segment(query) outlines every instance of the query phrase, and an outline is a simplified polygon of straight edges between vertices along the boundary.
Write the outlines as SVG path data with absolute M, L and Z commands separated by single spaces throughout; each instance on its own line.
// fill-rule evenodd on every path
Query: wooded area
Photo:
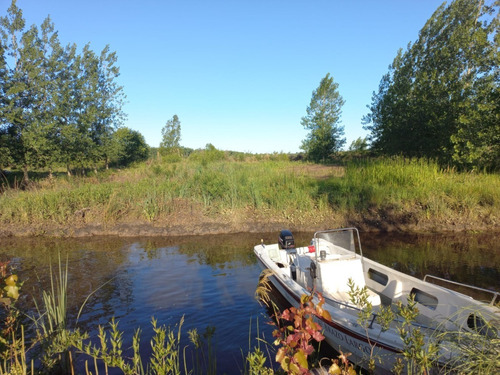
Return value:
M 453 166 L 465 170 L 499 171 L 500 167 L 500 24 L 499 13 L 500 1 L 470 0 L 456 0 L 439 7 L 420 32 L 417 41 L 400 50 L 373 95 L 368 114 L 363 118 L 364 128 L 370 131 L 368 140 L 357 139 L 363 150 L 370 148 L 374 155 L 401 155 L 407 157 L 422 157 L 437 160 L 442 167 Z M 122 109 L 125 98 L 124 89 L 117 81 L 120 74 L 116 54 L 107 46 L 99 53 L 95 53 L 88 44 L 80 49 L 75 44 L 61 45 L 57 32 L 49 17 L 39 26 L 26 27 L 22 12 L 13 0 L 5 17 L 0 18 L 0 170 L 7 168 L 23 170 L 26 183 L 29 170 L 43 170 L 51 173 L 56 168 L 66 168 L 68 174 L 85 170 L 103 168 L 111 164 L 122 166 L 149 157 L 149 147 L 140 133 L 122 126 L 126 116 Z M 311 132 L 300 146 L 309 160 L 327 162 L 345 143 L 344 128 L 340 123 L 341 109 L 344 102 L 332 77 L 328 73 L 314 93 L 301 124 Z M 180 147 L 180 121 L 175 115 L 164 130 L 161 148 L 173 145 Z
M 420 32 L 417 41 L 409 44 L 406 51 L 400 50 L 380 84 L 378 91 L 373 94 L 370 112 L 364 119 L 365 128 L 371 131 L 370 139 L 373 150 L 381 154 L 434 158 L 442 165 L 453 165 L 465 169 L 500 170 L 500 64 L 499 1 L 487 3 L 483 0 L 455 0 L 448 5 L 444 4 L 438 8 Z
M 119 75 L 116 53 L 107 46 L 97 55 L 87 43 L 79 53 L 76 44 L 62 46 L 49 16 L 38 28 L 35 24 L 26 29 L 22 11 L 13 0 L 6 16 L 0 18 L 1 41 L 0 46 L 0 167 L 13 166 L 24 170 L 24 180 L 28 181 L 28 170 L 33 169 L 53 170 L 54 166 L 65 166 L 69 175 L 76 169 L 94 168 L 106 166 L 111 162 L 127 163 L 132 159 L 148 157 L 147 146 L 142 135 L 135 131 L 125 128 L 115 131 L 122 123 L 125 116 L 122 110 L 125 97 L 123 90 L 116 80 Z M 130 149 L 134 149 L 134 153 L 130 155 Z

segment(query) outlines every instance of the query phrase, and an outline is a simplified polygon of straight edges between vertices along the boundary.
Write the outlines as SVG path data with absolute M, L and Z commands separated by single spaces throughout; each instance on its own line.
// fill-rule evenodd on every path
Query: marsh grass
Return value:
M 473 324 L 467 323 L 469 330 L 459 329 L 459 327 L 454 331 L 438 330 L 433 339 L 440 342 L 447 342 L 451 351 L 460 354 L 451 357 L 448 361 L 446 366 L 442 369 L 442 373 L 447 375 L 456 374 L 496 374 L 500 373 L 500 334 L 497 317 L 493 313 L 486 315 L 471 308 L 466 308 L 455 313 L 456 315 L 465 314 L 470 316 L 474 316 Z
M 331 205 L 345 211 L 361 213 L 380 213 L 380 219 L 399 220 L 403 225 L 405 220 L 409 220 L 416 224 L 425 222 L 446 223 L 452 224 L 456 222 L 480 224 L 498 219 L 497 213 L 500 208 L 500 177 L 496 174 L 470 173 L 461 173 L 451 169 L 442 169 L 433 161 L 422 159 L 412 159 L 395 158 L 391 159 L 368 160 L 351 162 L 346 166 L 344 178 L 328 180 L 323 186 L 323 191 L 328 194 Z
M 450 169 L 443 170 L 435 162 L 421 159 L 371 159 L 349 162 L 343 167 L 332 167 L 289 161 L 280 158 L 261 160 L 249 157 L 243 161 L 224 158 L 214 151 L 214 155 L 184 158 L 174 162 L 154 161 L 140 164 L 128 169 L 85 178 L 61 176 L 48 183 L 42 180 L 29 190 L 7 189 L 0 197 L 0 224 L 45 224 L 65 225 L 98 222 L 110 223 L 123 222 L 147 222 L 168 223 L 179 211 L 178 202 L 185 202 L 184 206 L 198 207 L 200 217 L 216 219 L 271 220 L 297 224 L 313 225 L 327 218 L 334 218 L 342 224 L 373 216 L 376 221 L 415 225 L 433 223 L 453 225 L 457 223 L 474 227 L 484 227 L 498 222 L 500 209 L 500 176 L 496 174 L 474 173 L 463 173 Z
M 4 358 L 0 366 L 0 375 L 7 375 L 16 374 L 25 375 L 29 373 L 28 371 L 31 370 L 30 374 L 34 374 L 34 361 L 31 361 L 28 366 L 26 355 L 27 350 L 25 342 L 24 328 L 25 327 L 21 326 L 21 337 L 17 338 L 14 332 L 12 332 L 11 347 L 10 354 L 10 358 Z
M 40 306 L 35 302 L 37 313 L 37 317 L 31 317 L 36 330 L 36 340 L 34 344 L 35 350 L 38 354 L 37 356 L 45 370 L 49 372 L 56 372 L 69 373 L 73 367 L 72 360 L 72 348 L 79 342 L 87 337 L 85 333 L 81 334 L 78 329 L 69 330 L 67 318 L 68 265 L 68 259 L 64 265 L 62 264 L 60 252 L 58 255 L 58 270 L 54 272 L 51 265 L 50 270 L 50 291 L 42 290 L 42 302 Z

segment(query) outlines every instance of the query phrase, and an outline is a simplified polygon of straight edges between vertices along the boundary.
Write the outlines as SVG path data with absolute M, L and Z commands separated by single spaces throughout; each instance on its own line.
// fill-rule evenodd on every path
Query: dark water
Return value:
M 33 298 L 39 299 L 42 289 L 49 289 L 50 266 L 57 270 L 58 253 L 62 253 L 63 263 L 68 259 L 69 276 L 68 305 L 73 326 L 79 309 L 90 294 L 77 325 L 95 337 L 98 325 L 106 325 L 113 316 L 119 321 L 119 329 L 124 331 L 124 347 L 130 347 L 134 329 L 142 327 L 141 350 L 146 358 L 149 353 L 149 343 L 152 337 L 151 318 L 155 316 L 159 325 L 176 326 L 184 315 L 182 346 L 188 344 L 187 331 L 196 328 L 201 335 L 210 327 L 215 327 L 213 342 L 216 348 L 217 372 L 231 374 L 240 373 L 244 365 L 244 358 L 249 348 L 256 345 L 255 337 L 259 336 L 272 343 L 272 327 L 265 323 L 269 320 L 268 312 L 253 298 L 260 271 L 252 250 L 262 237 L 266 243 L 277 242 L 277 233 L 263 235 L 247 234 L 189 237 L 168 239 L 162 238 L 96 238 L 80 240 L 0 239 L 0 256 L 2 260 L 11 260 L 23 282 L 21 306 L 26 309 L 33 309 Z M 392 267 L 421 278 L 428 273 L 485 288 L 500 290 L 500 249 L 499 238 L 497 234 L 412 236 L 361 233 L 364 255 Z M 296 245 L 308 245 L 313 233 L 296 233 Z

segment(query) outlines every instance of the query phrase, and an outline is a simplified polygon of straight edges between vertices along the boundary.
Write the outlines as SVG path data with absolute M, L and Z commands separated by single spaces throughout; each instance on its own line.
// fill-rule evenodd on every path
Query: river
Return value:
M 152 316 L 162 325 L 174 327 L 184 316 L 182 347 L 189 344 L 188 331 L 195 329 L 201 334 L 215 328 L 212 339 L 216 352 L 217 373 L 235 374 L 243 371 L 244 357 L 250 348 L 258 344 L 255 338 L 259 336 L 272 344 L 272 326 L 268 325 L 269 316 L 265 308 L 258 303 L 254 296 L 260 272 L 252 248 L 263 239 L 265 243 L 277 242 L 278 233 L 242 234 L 164 238 L 123 238 L 107 237 L 80 239 L 0 238 L 0 260 L 10 260 L 23 282 L 20 305 L 25 310 L 34 311 L 33 298 L 40 300 L 41 290 L 48 290 L 50 286 L 50 267 L 57 271 L 59 253 L 64 264 L 68 260 L 69 279 L 68 294 L 70 325 L 75 326 L 77 313 L 86 300 L 77 324 L 95 339 L 99 325 L 106 326 L 113 316 L 119 323 L 119 329 L 124 331 L 124 347 L 129 348 L 134 330 L 141 326 L 141 352 L 146 359 L 150 354 L 149 343 L 153 334 L 151 324 Z M 500 290 L 500 245 L 497 234 L 437 235 L 411 235 L 360 233 L 364 255 L 392 267 L 421 278 L 427 273 L 484 288 Z M 295 233 L 296 245 L 308 245 L 313 233 Z M 260 344 L 266 354 L 265 345 Z

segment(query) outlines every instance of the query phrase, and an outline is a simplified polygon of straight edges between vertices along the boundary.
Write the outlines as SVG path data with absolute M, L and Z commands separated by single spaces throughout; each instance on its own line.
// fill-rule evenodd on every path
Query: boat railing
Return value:
M 456 286 L 462 287 L 471 290 L 473 290 L 485 293 L 492 295 L 492 300 L 488 303 L 493 306 L 495 302 L 500 295 L 500 293 L 495 291 L 478 287 L 471 285 L 453 281 L 449 280 L 443 278 L 428 274 L 427 273 L 423 279 L 424 283 L 425 282 L 433 283 L 427 280 L 428 279 L 438 280 L 439 281 Z

